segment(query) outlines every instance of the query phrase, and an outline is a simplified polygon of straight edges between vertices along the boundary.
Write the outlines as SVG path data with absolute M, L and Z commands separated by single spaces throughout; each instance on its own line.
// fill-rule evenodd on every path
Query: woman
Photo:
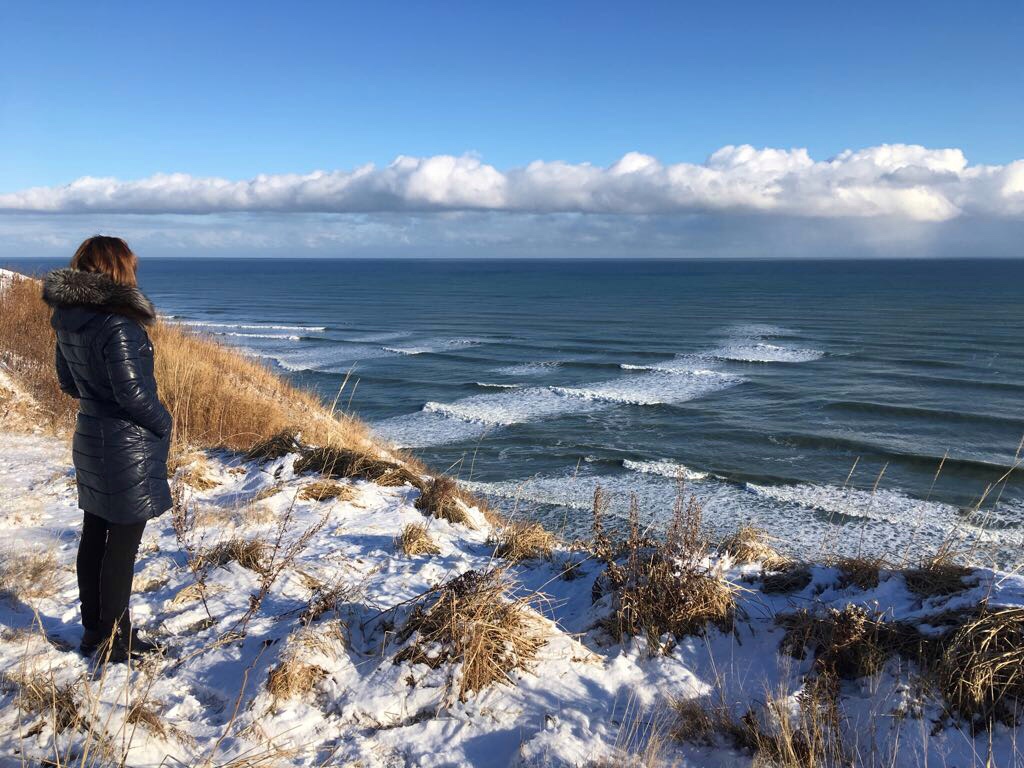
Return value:
M 79 505 L 85 514 L 77 561 L 83 633 L 80 649 L 87 656 L 102 648 L 102 659 L 114 662 L 157 649 L 132 630 L 128 609 L 135 559 L 146 522 L 172 507 L 166 467 L 173 418 L 158 398 L 154 372 L 153 349 L 144 326 L 156 320 L 154 306 L 136 287 L 137 259 L 123 239 L 99 235 L 85 240 L 75 253 L 69 269 L 58 269 L 45 276 L 43 298 L 53 308 L 52 323 L 57 335 L 56 368 L 61 389 L 80 401 L 73 446 Z

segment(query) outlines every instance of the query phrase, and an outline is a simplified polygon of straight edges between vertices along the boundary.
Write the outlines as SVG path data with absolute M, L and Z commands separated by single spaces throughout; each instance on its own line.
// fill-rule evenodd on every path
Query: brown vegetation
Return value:
M 16 552 L 9 550 L 0 553 L 0 598 L 6 595 L 19 599 L 35 599 L 49 597 L 55 594 L 59 585 L 59 575 L 62 569 L 54 552 L 48 550 Z
M 969 719 L 987 724 L 995 720 L 1016 724 L 1020 716 L 1020 709 L 1024 702 L 1024 608 L 1003 608 L 987 611 L 960 627 L 944 645 L 945 650 L 938 664 L 938 679 L 940 690 L 954 710 Z
M 319 501 L 338 500 L 344 501 L 353 498 L 355 493 L 351 485 L 345 485 L 329 479 L 321 479 L 306 485 L 299 494 L 299 498 L 305 500 Z
M 410 523 L 404 527 L 401 534 L 396 540 L 396 545 L 405 556 L 411 557 L 423 554 L 436 555 L 440 553 L 440 549 L 431 537 L 425 524 L 419 523 Z
M 419 602 L 400 632 L 400 642 L 412 641 L 395 656 L 396 663 L 405 661 L 437 668 L 446 663 L 460 663 L 462 667 L 457 684 L 458 699 L 465 701 L 468 695 L 493 683 L 508 683 L 513 670 L 526 668 L 546 641 L 539 618 L 529 607 L 535 596 L 513 597 L 503 569 L 497 568 L 486 571 L 469 570 L 437 588 Z
M 260 541 L 240 538 L 233 538 L 226 541 L 217 543 L 212 547 L 199 553 L 198 557 L 203 566 L 214 567 L 222 567 L 231 562 L 236 562 L 244 568 L 261 574 L 265 572 L 266 566 L 267 545 Z
M 790 559 L 780 554 L 771 544 L 772 538 L 763 529 L 750 525 L 744 525 L 721 543 L 720 549 L 728 553 L 737 564 L 761 563 L 765 569 L 774 570 L 782 567 L 789 563 Z
M 245 451 L 297 424 L 311 442 L 373 453 L 374 449 L 364 424 L 326 408 L 315 394 L 293 386 L 262 363 L 183 327 L 158 323 L 150 329 L 156 353 L 156 374 L 162 399 L 174 417 L 175 442 L 203 447 L 225 447 Z M 34 399 L 51 427 L 67 430 L 73 427 L 78 404 L 59 390 L 54 369 L 55 335 L 49 323 L 50 309 L 41 301 L 41 286 L 36 280 L 12 281 L 0 294 L 0 360 Z
M 467 511 L 467 502 L 456 481 L 442 474 L 432 479 L 421 492 L 415 503 L 416 508 L 437 518 L 446 520 L 451 523 L 464 525 L 470 528 L 474 527 Z
M 735 607 L 734 587 L 711 571 L 707 560 L 708 544 L 702 533 L 702 509 L 694 498 L 684 501 L 681 494 L 676 502 L 673 520 L 663 544 L 652 545 L 640 532 L 636 502 L 631 505 L 629 537 L 623 548 L 616 546 L 604 531 L 599 510 L 595 516 L 595 540 L 599 541 L 598 550 L 609 552 L 625 548 L 625 559 L 611 559 L 595 587 L 597 598 L 602 593 L 612 593 L 612 613 L 603 624 L 617 640 L 626 635 L 645 635 L 653 649 L 670 650 L 674 641 L 688 635 L 702 633 L 710 622 L 725 631 L 731 628 Z M 667 633 L 673 639 L 663 645 L 662 639 Z M 603 500 L 598 497 L 595 501 L 595 511 Z
M 500 527 L 488 542 L 494 549 L 494 555 L 515 563 L 528 559 L 549 557 L 556 543 L 555 536 L 544 528 L 539 522 L 515 521 Z

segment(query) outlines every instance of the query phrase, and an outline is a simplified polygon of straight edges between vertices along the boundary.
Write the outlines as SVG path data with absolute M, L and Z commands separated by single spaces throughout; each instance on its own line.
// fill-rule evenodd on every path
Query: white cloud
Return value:
M 969 165 L 960 149 L 932 149 L 911 145 L 886 145 L 846 152 L 826 161 L 814 161 L 805 149 L 758 149 L 747 145 L 722 147 L 701 164 L 682 163 L 665 165 L 652 156 L 630 152 L 609 167 L 538 160 L 524 167 L 501 171 L 473 156 L 399 157 L 385 167 L 366 165 L 352 170 L 259 176 L 245 181 L 194 177 L 187 174 L 161 174 L 135 181 L 86 177 L 60 187 L 41 187 L 0 195 L 0 212 L 199 214 L 244 212 L 315 213 L 370 213 L 460 211 L 531 213 L 634 214 L 765 213 L 788 217 L 833 218 L 887 217 L 917 222 L 945 222 L 965 216 L 1024 218 L 1024 159 L 1002 166 Z

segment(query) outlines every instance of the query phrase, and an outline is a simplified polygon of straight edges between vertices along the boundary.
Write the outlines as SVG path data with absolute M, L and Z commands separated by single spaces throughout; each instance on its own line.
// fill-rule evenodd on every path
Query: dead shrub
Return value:
M 292 658 L 285 660 L 270 670 L 267 681 L 267 689 L 275 699 L 288 700 L 298 696 L 307 694 L 327 675 L 327 671 L 319 666 Z
M 474 527 L 467 511 L 467 505 L 456 482 L 451 478 L 439 475 L 432 480 L 421 492 L 420 496 L 415 500 L 415 507 L 423 512 L 452 523 L 464 525 L 470 528 Z
M 261 489 L 253 498 L 254 502 L 262 501 L 275 495 L 281 492 L 283 488 L 281 485 L 274 485 Z
M 488 544 L 494 547 L 494 555 L 515 563 L 528 559 L 550 557 L 556 542 L 555 536 L 544 528 L 540 523 L 534 522 L 518 521 L 509 523 L 502 527 L 488 540 Z
M 761 578 L 762 585 L 761 591 L 768 594 L 777 594 L 801 591 L 807 587 L 812 581 L 812 574 L 809 565 L 798 563 L 793 563 L 779 571 L 764 574 Z
M 1016 724 L 1021 706 L 1024 702 L 1024 607 L 990 609 L 962 626 L 944 643 L 945 649 L 938 663 L 939 686 L 946 700 L 956 712 L 972 721 L 987 724 L 1000 720 L 1009 724 Z
M 727 707 L 714 704 L 708 699 L 692 699 L 672 702 L 677 721 L 670 732 L 678 740 L 713 746 L 724 740 L 734 748 L 753 755 L 752 765 L 762 768 L 828 768 L 858 764 L 845 742 L 842 728 L 843 722 L 839 705 L 839 687 L 835 678 L 823 674 L 806 680 L 803 688 L 796 696 L 798 706 L 795 712 L 787 696 L 768 693 L 760 715 L 751 709 L 737 719 Z
M 339 584 L 318 584 L 311 589 L 312 594 L 306 606 L 300 613 L 300 624 L 307 626 L 317 621 L 324 615 L 331 612 L 336 613 L 340 604 L 352 598 L 354 590 L 347 585 Z
M 595 586 L 595 598 L 602 593 L 612 593 L 612 614 L 602 622 L 616 640 L 621 640 L 625 635 L 646 636 L 652 648 L 668 652 L 673 642 L 662 645 L 662 637 L 668 633 L 674 641 L 688 635 L 702 633 L 710 622 L 726 632 L 731 628 L 735 607 L 734 588 L 712 572 L 707 559 L 708 544 L 701 532 L 702 509 L 694 497 L 684 503 L 681 494 L 676 502 L 673 518 L 664 542 L 654 547 L 641 535 L 635 499 L 630 512 L 630 535 L 625 547 L 625 561 L 616 560 L 608 564 Z
M 299 494 L 299 498 L 305 500 L 319 501 L 338 500 L 343 501 L 351 499 L 355 494 L 354 489 L 349 485 L 345 485 L 329 479 L 321 479 L 306 485 Z
M 440 549 L 429 534 L 426 525 L 419 523 L 410 523 L 404 527 L 401 534 L 396 540 L 396 545 L 405 556 L 411 557 L 423 554 L 430 555 L 436 555 L 440 553 Z
M 16 694 L 16 704 L 21 712 L 40 716 L 40 720 L 26 732 L 26 736 L 42 733 L 45 726 L 50 724 L 54 734 L 59 734 L 72 727 L 77 727 L 82 721 L 79 692 L 76 683 L 67 683 L 59 684 L 50 676 L 41 675 L 30 677 L 12 674 L 2 674 L 0 678 L 0 689 L 13 690 Z
M 435 669 L 446 663 L 462 664 L 457 686 L 458 699 L 465 701 L 469 695 L 494 683 L 511 683 L 510 674 L 517 669 L 526 669 L 546 641 L 539 618 L 528 607 L 537 595 L 513 597 L 504 569 L 494 568 L 486 571 L 467 571 L 434 590 L 418 603 L 399 634 L 400 642 L 412 641 L 395 656 L 395 663 L 407 661 L 413 664 L 425 664 Z
M 897 655 L 920 660 L 926 639 L 911 625 L 901 622 L 887 622 L 860 606 L 848 605 L 841 610 L 830 608 L 824 615 L 816 615 L 807 609 L 777 616 L 776 622 L 786 630 L 780 650 L 801 660 L 808 650 L 812 654 L 818 674 L 826 674 L 850 680 L 877 674 L 891 656 Z
M 840 571 L 840 582 L 843 587 L 854 585 L 863 590 L 876 589 L 879 583 L 881 570 L 885 567 L 885 559 L 880 557 L 854 556 L 840 558 L 835 561 L 834 566 Z
M 222 567 L 232 562 L 236 562 L 243 567 L 262 575 L 266 572 L 265 559 L 267 545 L 262 542 L 250 539 L 235 538 L 218 543 L 212 547 L 199 553 L 198 557 L 200 562 L 206 567 Z
M 200 492 L 213 489 L 219 486 L 220 482 L 211 477 L 208 472 L 208 469 L 204 463 L 194 463 L 182 472 L 181 477 L 183 482 L 195 490 Z
M 46 550 L 19 552 L 7 550 L 0 557 L 0 597 L 7 596 L 17 599 L 41 599 L 53 596 L 58 590 L 61 567 L 54 552 Z
M 925 598 L 950 595 L 966 590 L 969 586 L 964 580 L 973 574 L 973 569 L 959 564 L 946 554 L 942 553 L 925 561 L 919 567 L 903 569 L 902 573 L 908 590 L 920 597 Z
M 280 458 L 292 453 L 298 453 L 303 449 L 298 440 L 298 430 L 293 427 L 289 427 L 265 438 L 256 441 L 243 456 L 244 461 L 265 461 Z
M 378 458 L 364 452 L 328 446 L 306 449 L 295 463 L 294 470 L 297 474 L 316 473 L 325 477 L 361 479 L 387 486 L 400 486 L 407 483 L 421 489 L 425 484 L 413 471 L 397 463 Z
M 784 566 L 791 562 L 790 558 L 781 555 L 770 543 L 773 539 L 763 529 L 750 525 L 743 525 L 721 543 L 720 549 L 728 553 L 737 564 L 761 563 L 765 569 L 775 570 Z

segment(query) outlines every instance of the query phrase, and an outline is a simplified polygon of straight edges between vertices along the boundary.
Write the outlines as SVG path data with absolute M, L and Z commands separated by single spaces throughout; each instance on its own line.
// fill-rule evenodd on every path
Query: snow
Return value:
M 600 565 L 586 559 L 571 582 L 558 575 L 579 553 L 558 549 L 550 561 L 531 561 L 511 569 L 520 589 L 542 591 L 548 641 L 530 668 L 461 702 L 450 691 L 457 667 L 396 664 L 397 632 L 412 608 L 412 599 L 459 572 L 492 564 L 487 522 L 474 509 L 475 530 L 427 517 L 413 507 L 418 491 L 355 481 L 351 498 L 324 502 L 301 500 L 298 491 L 315 478 L 293 474 L 294 455 L 258 465 L 226 453 L 208 452 L 178 472 L 196 470 L 216 481 L 215 487 L 186 495 L 197 526 L 179 542 L 170 512 L 149 524 L 139 554 L 132 606 L 135 623 L 168 647 L 164 657 L 128 667 L 114 666 L 100 679 L 91 679 L 86 661 L 73 650 L 79 639 L 74 561 L 79 520 L 68 445 L 41 434 L 0 433 L 0 552 L 54 551 L 60 561 L 56 594 L 27 600 L 0 594 L 0 667 L 5 679 L 36 673 L 83 687 L 86 718 L 103 726 L 128 766 L 220 764 L 261 755 L 270 765 L 451 766 L 580 766 L 599 759 L 624 764 L 620 754 L 669 722 L 668 699 L 706 697 L 726 703 L 737 715 L 763 704 L 767 690 L 795 699 L 811 661 L 793 659 L 777 650 L 783 633 L 773 620 L 779 612 L 857 603 L 890 617 L 926 622 L 927 616 L 989 598 L 998 605 L 1024 605 L 1024 578 L 979 569 L 964 593 L 923 601 L 908 592 L 899 574 L 888 574 L 871 591 L 841 586 L 836 569 L 816 565 L 809 586 L 795 594 L 773 595 L 759 591 L 760 567 L 717 561 L 725 576 L 741 586 L 738 629 L 686 638 L 666 655 L 651 655 L 644 640 L 616 644 L 594 626 L 606 605 L 590 597 Z M 975 735 L 948 716 L 903 663 L 893 662 L 876 678 L 843 682 L 842 702 L 847 728 L 865 754 L 894 755 L 888 765 L 1008 766 L 1017 763 L 1016 731 L 1003 726 Z M 272 543 L 286 518 L 285 547 L 311 528 L 317 532 L 277 579 L 249 621 L 243 620 L 261 576 L 234 563 L 209 571 L 205 604 L 197 598 L 185 552 L 239 536 Z M 48 728 L 33 734 L 30 715 L 18 713 L 17 692 L 0 686 L 0 767 L 71 753 L 85 742 L 81 729 L 68 729 L 53 742 Z M 725 744 L 687 745 L 667 739 L 662 756 L 665 766 L 748 766 L 752 759 Z M 326 673 L 309 694 L 276 701 L 266 687 L 269 671 L 289 657 L 321 667 Z M 441 551 L 437 556 L 404 557 L 393 540 L 410 522 L 426 522 Z M 344 590 L 336 609 L 303 627 L 300 616 L 318 583 Z M 143 699 L 168 727 L 163 735 L 124 723 L 128 711 Z M 21 632 L 38 624 L 47 633 Z

